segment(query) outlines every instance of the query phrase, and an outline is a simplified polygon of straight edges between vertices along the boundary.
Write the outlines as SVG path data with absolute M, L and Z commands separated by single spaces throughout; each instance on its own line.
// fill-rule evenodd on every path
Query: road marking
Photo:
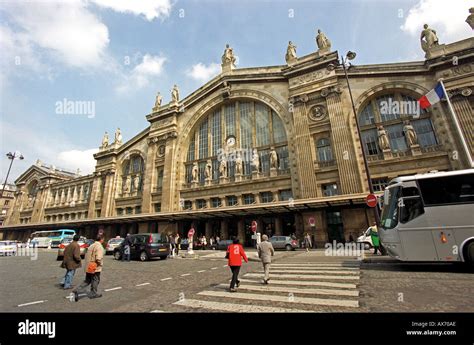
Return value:
M 228 267 L 227 263 L 226 265 L 223 265 L 223 267 Z
M 219 269 L 218 268 L 218 267 L 212 267 L 211 270 Z
M 115 287 L 113 288 L 103 290 L 105 291 L 105 292 L 117 290 L 122 289 L 122 287 Z
M 284 269 L 274 268 L 276 269 L 270 271 L 273 273 L 294 273 L 315 274 L 322 274 L 320 273 L 329 274 L 350 275 L 355 275 L 360 273 L 357 271 L 348 271 L 322 270 L 324 269 L 318 270 L 306 270 L 288 269 L 282 270 Z
M 199 273 L 206 272 L 206 270 L 199 270 L 201 271 L 196 271 Z
M 162 313 L 165 311 L 161 310 L 152 310 L 154 311 L 150 311 L 150 313 Z
M 285 270 L 297 269 L 300 270 L 338 270 L 353 271 L 357 271 L 361 269 L 358 267 L 352 267 L 332 266 L 316 266 L 312 267 L 308 266 L 283 266 L 271 265 L 274 269 Z
M 291 274 L 272 274 L 272 277 L 283 278 L 291 278 L 306 279 L 304 278 L 311 279 L 317 279 L 338 280 L 358 280 L 360 276 L 340 276 L 318 275 L 311 275 Z M 262 273 L 248 273 L 243 276 L 248 277 L 256 277 L 260 278 L 264 276 L 264 274 Z
M 359 305 L 358 301 L 352 300 L 347 300 L 325 299 L 315 298 L 301 297 L 291 296 L 291 300 L 289 296 L 264 295 L 262 294 L 244 293 L 234 293 L 222 291 L 203 291 L 198 293 L 198 295 L 208 296 L 213 297 L 220 297 L 263 301 L 284 302 L 295 304 L 325 305 L 326 306 L 354 307 L 358 307 Z
M 41 301 L 37 301 L 21 304 L 17 306 L 20 307 L 31 305 L 43 303 L 47 301 L 48 300 L 39 300 Z
M 134 285 L 138 287 L 139 286 L 151 285 L 150 284 L 149 282 L 145 283 Z
M 283 287 L 276 287 L 265 285 L 267 286 L 249 285 L 242 284 L 239 286 L 239 290 L 259 291 L 266 292 L 280 292 L 300 294 L 314 294 L 327 295 L 348 296 L 357 297 L 359 296 L 359 292 L 355 290 L 344 290 L 328 289 L 324 289 L 304 288 L 306 289 Z M 228 284 L 219 284 L 218 286 L 225 288 L 228 288 Z
M 185 273 L 187 274 L 183 274 L 181 275 L 182 277 L 192 275 L 189 273 Z
M 360 265 L 359 263 L 351 262 L 338 263 L 334 263 L 330 262 L 332 263 L 275 263 L 271 265 L 274 266 L 286 266 L 291 267 L 295 266 L 300 267 L 321 267 L 321 266 L 325 267 L 329 266 L 334 267 L 359 267 Z
M 313 286 L 334 287 L 341 288 L 354 289 L 357 287 L 356 284 L 344 283 L 325 282 L 303 281 L 295 281 L 277 280 L 272 278 L 269 284 L 276 285 L 285 285 L 308 286 Z M 241 278 L 240 281 L 250 283 L 260 283 L 261 285 L 261 280 L 256 280 Z
M 269 313 L 274 312 L 272 313 L 303 312 L 307 313 L 314 311 L 304 310 L 292 309 L 273 307 L 253 305 L 238 304 L 230 303 L 207 301 L 198 300 L 192 299 L 183 299 L 185 300 L 178 301 L 173 304 L 182 306 L 187 307 L 212 310 L 216 310 L 232 312 L 250 312 L 259 313 L 257 312 Z
M 162 281 L 170 280 L 173 278 L 171 277 L 167 277 L 169 278 L 164 278 L 160 280 Z

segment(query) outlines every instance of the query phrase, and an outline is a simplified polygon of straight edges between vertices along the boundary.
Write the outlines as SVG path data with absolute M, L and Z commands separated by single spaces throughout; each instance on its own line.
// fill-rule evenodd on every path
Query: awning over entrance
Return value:
M 366 194 L 353 194 L 349 195 L 307 199 L 299 199 L 292 201 L 284 201 L 267 203 L 255 205 L 239 205 L 205 209 L 155 213 L 98 218 L 50 223 L 32 223 L 1 227 L 2 230 L 10 230 L 33 229 L 38 230 L 45 229 L 82 227 L 90 225 L 120 224 L 125 223 L 134 223 L 154 221 L 155 222 L 172 222 L 190 220 L 204 220 L 218 218 L 242 217 L 260 215 L 273 215 L 296 212 L 301 212 L 331 207 L 359 205 L 365 205 L 365 200 Z

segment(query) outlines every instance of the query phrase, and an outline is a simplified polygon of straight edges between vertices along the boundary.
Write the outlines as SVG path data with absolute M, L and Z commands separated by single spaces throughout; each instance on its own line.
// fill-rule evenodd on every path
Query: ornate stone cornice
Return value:
M 165 142 L 169 139 L 173 139 L 178 137 L 178 134 L 176 130 L 173 130 L 166 133 L 156 136 L 149 138 L 148 139 L 148 143 L 149 145 L 154 144 L 158 144 L 164 142 Z
M 468 97 L 472 95 L 473 91 L 470 87 L 461 87 L 459 88 L 455 88 L 447 90 L 448 95 L 450 98 L 458 95 L 466 97 Z

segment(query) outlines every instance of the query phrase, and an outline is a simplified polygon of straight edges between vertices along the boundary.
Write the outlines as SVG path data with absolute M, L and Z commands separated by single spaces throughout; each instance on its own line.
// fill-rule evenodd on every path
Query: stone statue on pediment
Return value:
M 417 136 L 413 126 L 408 122 L 410 121 L 405 121 L 404 123 L 403 130 L 407 144 L 411 147 L 412 146 L 417 145 Z
M 234 66 L 235 68 L 235 65 L 236 59 L 234 55 L 233 48 L 231 48 L 229 44 L 226 44 L 226 47 L 222 56 L 222 65 L 226 65 L 230 64 Z
M 105 132 L 104 136 L 103 136 L 101 148 L 103 148 L 104 149 L 108 147 L 109 143 L 109 137 L 108 132 Z
M 178 103 L 179 101 L 179 90 L 176 84 L 175 84 L 171 92 L 171 99 L 172 103 Z
M 259 155 L 257 149 L 253 149 L 252 162 L 252 171 L 260 172 L 259 171 L 260 166 L 260 162 Z
M 211 160 L 207 160 L 206 166 L 205 169 L 205 178 L 208 179 L 212 179 L 212 164 Z
M 227 157 L 224 155 L 223 154 L 220 163 L 219 169 L 220 177 L 226 178 L 227 176 Z
M 433 48 L 434 47 L 439 45 L 439 43 L 437 35 L 435 30 L 430 28 L 429 28 L 428 24 L 424 24 L 424 28 L 421 33 L 420 37 L 421 45 L 423 51 L 427 52 Z
M 237 156 L 235 160 L 235 175 L 241 175 L 243 172 L 243 162 L 241 157 L 240 152 L 237 152 Z
M 296 52 L 296 45 L 293 44 L 292 41 L 289 41 L 285 58 L 287 63 L 289 63 L 297 59 Z
M 155 102 L 155 106 L 154 107 L 158 109 L 159 108 L 160 108 L 162 103 L 162 99 L 163 99 L 159 91 L 156 96 Z
M 468 23 L 472 30 L 473 29 L 474 31 L 474 7 L 472 7 L 469 9 L 470 15 L 467 17 L 466 22 Z
M 329 50 L 331 47 L 331 43 L 330 41 L 324 33 L 319 29 L 318 28 L 318 33 L 316 37 L 316 42 L 319 50 Z
M 197 182 L 198 180 L 198 165 L 196 162 L 193 164 L 192 171 L 192 182 Z
M 270 168 L 273 169 L 277 169 L 278 167 L 278 155 L 275 149 L 272 146 L 270 153 Z
M 122 143 L 122 136 L 120 128 L 117 128 L 117 129 L 115 133 L 115 144 L 117 144 L 121 145 Z

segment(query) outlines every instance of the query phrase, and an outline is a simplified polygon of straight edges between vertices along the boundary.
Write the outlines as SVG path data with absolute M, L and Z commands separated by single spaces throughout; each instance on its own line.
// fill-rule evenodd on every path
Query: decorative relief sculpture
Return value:
M 277 169 L 278 167 L 278 155 L 275 149 L 272 146 L 270 153 L 270 169 Z
M 225 178 L 227 177 L 227 159 L 226 155 L 223 154 L 221 159 L 219 169 L 220 177 Z
M 313 107 L 312 107 L 310 111 L 309 116 L 311 120 L 316 121 L 323 119 L 326 115 L 326 107 L 325 109 L 324 105 L 317 105 Z
M 390 150 L 390 145 L 387 132 L 386 131 L 382 125 L 378 127 L 378 140 L 379 146 L 382 151 L 386 150 Z
M 323 32 L 319 29 L 318 28 L 318 33 L 316 37 L 316 42 L 319 50 L 330 50 L 331 46 L 331 42 L 330 41 Z
M 237 156 L 235 160 L 235 175 L 241 175 L 243 172 L 243 162 L 241 157 L 240 152 L 237 152 Z
M 285 57 L 287 64 L 289 64 L 291 63 L 297 59 L 296 53 L 296 49 L 297 47 L 291 42 L 293 41 L 289 41 L 286 54 Z
M 257 149 L 253 149 L 252 162 L 252 171 L 254 171 L 259 172 L 259 168 L 260 164 L 259 155 Z
M 196 162 L 193 164 L 192 171 L 192 182 L 197 182 L 198 180 L 198 165 Z
M 417 145 L 417 136 L 413 126 L 408 122 L 410 121 L 404 121 L 404 125 L 403 130 L 407 144 L 411 147 L 412 146 Z
M 428 52 L 434 47 L 439 45 L 438 38 L 435 30 L 432 29 L 428 27 L 428 24 L 424 24 L 424 31 L 423 29 L 420 36 L 421 46 L 423 50 L 423 51 Z

